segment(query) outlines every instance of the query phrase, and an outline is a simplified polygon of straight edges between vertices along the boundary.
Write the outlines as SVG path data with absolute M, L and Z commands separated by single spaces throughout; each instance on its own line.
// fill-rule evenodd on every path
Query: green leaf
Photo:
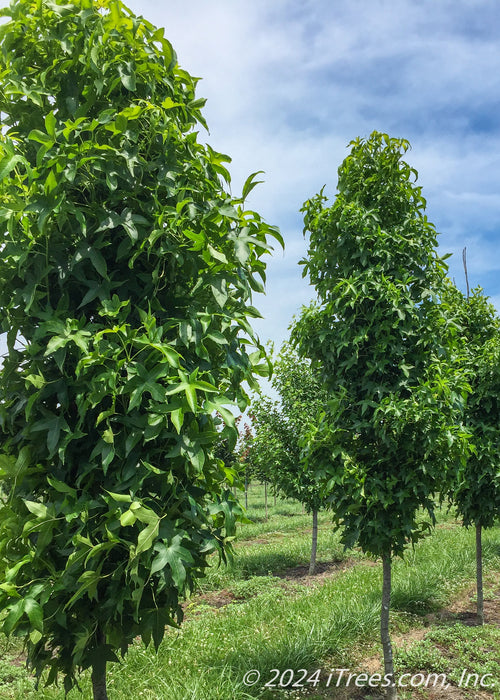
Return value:
M 89 250 L 89 257 L 93 265 L 96 270 L 103 278 L 108 279 L 107 268 L 106 262 L 104 258 L 98 249 L 91 247 Z
M 223 308 L 227 301 L 228 297 L 227 286 L 226 279 L 222 278 L 215 279 L 210 285 L 213 295 L 218 305 Z
M 185 387 L 185 391 L 188 404 L 191 410 L 196 414 L 197 408 L 197 397 L 195 387 L 191 384 L 187 384 Z
M 63 426 L 64 421 L 60 416 L 50 421 L 50 428 L 47 433 L 47 447 L 49 451 L 49 455 L 52 456 L 55 452 L 58 446 L 59 442 L 60 433 Z
M 46 382 L 44 378 L 41 374 L 31 374 L 27 376 L 26 376 L 25 380 L 30 383 L 34 386 L 39 389 L 43 388 L 45 386 Z
M 95 599 L 96 597 L 98 583 L 101 579 L 100 571 L 88 570 L 83 573 L 77 580 L 81 584 L 67 602 L 64 607 L 64 610 L 71 608 L 76 601 L 86 594 L 90 600 Z
M 56 117 L 52 111 L 46 115 L 45 120 L 45 127 L 48 134 L 54 141 L 56 137 L 55 133 Z
M 46 519 L 48 512 L 47 506 L 41 503 L 32 501 L 24 500 L 24 502 L 28 510 L 32 513 L 39 519 Z
M 45 181 L 44 190 L 46 194 L 48 194 L 58 187 L 58 180 L 54 171 L 55 170 L 50 170 Z
M 172 411 L 170 415 L 172 422 L 178 434 L 180 434 L 184 419 L 184 412 L 182 408 L 179 408 Z
M 160 520 L 160 518 L 156 518 L 156 521 L 149 524 L 140 532 L 138 538 L 137 545 L 135 549 L 135 556 L 137 556 L 141 553 L 150 549 L 153 545 L 154 541 L 158 535 Z
M 23 162 L 24 160 L 21 155 L 12 154 L 3 157 L 0 161 L 0 181 L 10 174 L 17 164 Z
M 46 133 L 36 129 L 31 131 L 28 135 L 28 139 L 44 144 L 48 146 L 52 146 L 54 142 L 53 138 Z
M 8 635 L 12 632 L 20 618 L 21 618 L 24 612 L 25 604 L 25 599 L 21 599 L 11 606 L 8 614 L 3 623 L 3 630 L 6 635 Z
M 43 633 L 43 612 L 42 608 L 38 602 L 30 598 L 26 598 L 24 601 L 24 611 L 28 616 L 30 622 L 33 627 L 38 631 Z
M 260 174 L 263 174 L 264 171 L 257 171 L 249 175 L 244 184 L 242 191 L 242 200 L 245 200 L 250 192 L 259 184 L 262 184 L 263 181 L 255 181 L 255 177 Z
M 124 527 L 133 525 L 136 521 L 137 519 L 134 513 L 134 512 L 129 509 L 129 510 L 125 511 L 120 517 L 120 524 Z
M 107 493 L 111 496 L 114 501 L 118 502 L 131 503 L 132 501 L 132 497 L 128 494 L 121 494 L 113 492 L 106 490 Z
M 69 341 L 68 337 L 55 336 L 50 339 L 47 345 L 47 347 L 45 351 L 44 356 L 49 356 L 47 355 L 53 354 L 60 348 L 65 346 Z
M 120 76 L 121 81 L 127 90 L 131 91 L 135 91 L 136 87 L 136 83 L 135 72 L 133 68 L 133 65 L 130 61 L 125 63 L 120 63 L 118 66 L 118 72 Z
M 125 132 L 127 128 L 128 124 L 128 119 L 122 113 L 117 115 L 115 120 L 115 124 L 117 131 L 121 132 Z M 135 89 L 133 88 L 128 88 L 131 89 Z
M 160 542 L 155 545 L 155 549 L 158 553 L 153 561 L 151 569 L 151 576 L 165 568 L 168 564 L 175 585 L 179 590 L 183 590 L 184 585 L 186 578 L 186 569 L 185 564 L 191 564 L 193 560 L 191 553 L 182 546 L 182 535 L 176 535 L 172 540 L 169 546 L 166 546 L 164 542 Z
M 114 442 L 114 436 L 113 432 L 111 428 L 107 428 L 103 433 L 103 439 L 106 443 L 111 444 L 115 443 Z
M 47 477 L 47 482 L 57 491 L 61 493 L 66 493 L 76 498 L 77 494 L 76 490 L 67 484 L 56 479 L 52 477 Z
M 212 245 L 208 244 L 207 248 L 211 256 L 216 259 L 223 263 L 228 263 L 228 261 L 226 255 L 220 251 L 216 250 Z

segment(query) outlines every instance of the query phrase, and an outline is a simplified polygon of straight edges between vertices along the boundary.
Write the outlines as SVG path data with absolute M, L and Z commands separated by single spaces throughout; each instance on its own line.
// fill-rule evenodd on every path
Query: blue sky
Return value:
M 254 302 L 266 318 L 255 325 L 263 341 L 273 339 L 278 345 L 286 336 L 291 317 L 314 296 L 297 263 L 306 250 L 299 211 L 303 201 L 325 186 L 327 195 L 334 197 L 338 166 L 346 155 L 348 142 L 375 129 L 409 139 L 413 147 L 405 159 L 419 171 L 419 180 L 428 203 L 427 215 L 440 233 L 440 252 L 451 253 L 450 274 L 464 289 L 461 250 L 467 245 L 470 286 L 480 285 L 500 309 L 500 41 L 500 4 L 493 0 L 334 0 L 183 0 L 128 0 L 129 7 L 164 29 L 177 52 L 180 65 L 201 79 L 197 94 L 208 99 L 204 113 L 211 133 L 199 135 L 217 149 L 232 156 L 233 194 L 238 195 L 248 173 L 263 169 L 265 182 L 252 192 L 248 203 L 271 223 L 280 226 L 287 248 L 269 259 L 267 296 L 256 295 Z
M 284 256 L 278 249 L 268 265 L 267 295 L 254 301 L 266 318 L 256 324 L 262 339 L 280 343 L 294 314 L 314 296 L 297 263 L 306 250 L 299 211 L 303 201 L 325 185 L 330 198 L 335 194 L 338 166 L 347 154 L 347 142 L 358 136 L 367 136 L 375 129 L 409 139 L 413 147 L 406 158 L 418 171 L 428 205 L 427 214 L 440 233 L 440 252 L 451 253 L 450 276 L 464 289 L 461 252 L 467 246 L 470 286 L 480 285 L 500 309 L 500 5 L 494 0 L 285 0 L 221 0 L 159 3 L 154 0 L 133 0 L 128 6 L 164 28 L 178 55 L 180 65 L 201 78 L 198 94 L 208 99 L 204 114 L 210 127 L 209 144 L 232 157 L 233 191 L 237 195 L 246 176 L 256 170 L 265 170 L 264 181 L 252 194 L 248 203 L 281 229 L 287 245 Z

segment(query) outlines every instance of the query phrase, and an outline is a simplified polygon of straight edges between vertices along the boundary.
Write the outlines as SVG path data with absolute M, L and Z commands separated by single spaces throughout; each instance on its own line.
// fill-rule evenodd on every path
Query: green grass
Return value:
M 451 686 L 460 687 L 464 695 L 472 698 L 477 697 L 474 691 L 480 689 L 481 680 L 491 693 L 494 700 L 500 699 L 500 628 L 488 624 L 482 627 L 466 626 L 460 623 L 454 623 L 441 626 L 431 631 L 424 639 L 396 652 L 395 659 L 395 666 L 399 676 L 403 673 L 445 674 L 446 680 Z M 402 694 L 403 698 L 411 698 L 416 691 L 412 690 Z
M 307 565 L 309 557 L 311 518 L 302 514 L 299 504 L 278 501 L 275 508 L 270 498 L 269 519 L 241 526 L 235 543 L 236 559 L 229 568 L 213 566 L 202 586 L 203 597 L 189 600 L 182 630 L 169 630 L 158 654 L 138 643 L 131 648 L 123 663 L 109 667 L 109 700 L 133 697 L 148 700 L 233 700 L 301 697 L 291 691 L 264 689 L 261 684 L 246 689 L 242 677 L 249 669 L 258 669 L 263 682 L 270 679 L 272 669 L 305 669 L 351 667 L 377 646 L 380 606 L 381 566 L 356 552 L 349 563 L 323 513 L 320 518 L 319 561 L 341 561 L 337 575 L 325 578 L 284 580 L 276 575 L 287 568 Z M 424 616 L 446 604 L 474 579 L 474 533 L 454 525 L 452 515 L 442 513 L 443 526 L 394 564 L 393 581 L 392 629 L 394 634 L 424 623 Z M 63 700 L 64 691 L 55 689 L 33 690 L 33 683 L 19 666 L 10 671 L 9 660 L 20 651 L 18 647 L 5 648 L 0 650 L 0 696 L 17 700 L 41 698 Z M 485 568 L 500 570 L 500 528 L 485 532 Z M 249 504 L 248 515 L 262 517 L 262 491 L 255 489 Z M 68 700 L 91 699 L 88 674 L 83 674 L 81 684 L 83 696 L 76 691 L 69 694 Z M 430 648 L 416 651 L 426 663 L 438 663 Z M 214 610 L 209 600 L 219 595 L 228 604 Z M 397 657 L 405 669 L 410 663 L 409 655 Z M 465 665 L 473 669 L 472 656 Z M 312 693 L 308 697 L 326 697 Z

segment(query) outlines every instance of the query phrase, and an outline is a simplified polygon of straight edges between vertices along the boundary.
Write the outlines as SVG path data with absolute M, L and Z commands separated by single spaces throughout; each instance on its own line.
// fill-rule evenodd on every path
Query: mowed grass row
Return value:
M 308 564 L 310 542 L 310 517 L 302 513 L 299 504 L 270 500 L 269 519 L 265 521 L 261 509 L 260 490 L 252 489 L 248 514 L 254 523 L 241 526 L 235 546 L 236 558 L 230 567 L 213 567 L 202 584 L 202 595 L 191 599 L 186 606 L 186 619 L 181 629 L 169 631 L 157 654 L 138 643 L 132 647 L 122 664 L 109 664 L 109 693 L 112 700 L 134 697 L 150 700 L 216 700 L 299 697 L 305 692 L 263 688 L 273 675 L 270 670 L 352 667 L 371 650 L 378 637 L 381 579 L 381 566 L 358 553 L 344 553 L 328 522 L 328 514 L 322 514 L 320 521 L 319 561 L 340 560 L 336 573 L 330 576 L 281 578 L 284 569 Z M 443 606 L 465 586 L 473 582 L 475 571 L 474 533 L 457 526 L 450 515 L 442 513 L 440 527 L 394 565 L 392 630 L 401 632 L 414 625 L 421 625 L 424 615 Z M 0 697 L 64 699 L 63 690 L 39 688 L 35 693 L 32 681 L 21 666 L 13 667 L 10 662 L 19 649 L 4 642 L 0 674 Z M 485 569 L 500 570 L 500 527 L 484 533 Z M 74 690 L 67 698 L 91 700 L 89 676 L 83 673 L 81 684 L 83 695 Z M 250 669 L 258 669 L 262 680 L 251 688 L 244 687 L 243 676 Z

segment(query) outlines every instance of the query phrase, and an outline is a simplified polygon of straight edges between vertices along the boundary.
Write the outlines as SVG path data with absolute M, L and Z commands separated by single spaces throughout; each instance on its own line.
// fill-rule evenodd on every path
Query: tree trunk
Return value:
M 274 505 L 276 508 L 277 502 L 277 497 L 275 492 L 274 497 Z
M 248 488 L 249 488 L 247 471 L 245 468 L 245 509 L 248 510 Z
M 265 496 L 265 520 L 269 519 L 268 518 L 268 502 L 267 485 L 267 481 L 264 482 Z
M 397 700 L 397 690 L 394 681 L 394 669 L 392 647 L 389 632 L 389 620 L 391 589 L 391 555 L 388 553 L 383 555 L 383 580 L 382 597 L 381 620 L 381 640 L 383 649 L 384 661 L 384 668 L 385 676 L 390 678 L 391 684 L 387 689 L 386 696 L 390 700 Z
M 314 510 L 312 514 L 313 519 L 312 528 L 312 542 L 310 562 L 309 569 L 309 575 L 313 575 L 315 573 L 316 565 L 317 546 L 318 526 L 318 511 Z
M 476 524 L 476 563 L 477 585 L 477 617 L 479 626 L 484 624 L 484 604 L 483 583 L 482 560 L 482 527 L 480 524 Z
M 91 675 L 93 694 L 93 700 L 108 700 L 106 681 L 106 661 L 103 661 L 93 666 Z M 98 628 L 96 634 L 98 646 L 105 645 L 105 635 L 101 628 Z

